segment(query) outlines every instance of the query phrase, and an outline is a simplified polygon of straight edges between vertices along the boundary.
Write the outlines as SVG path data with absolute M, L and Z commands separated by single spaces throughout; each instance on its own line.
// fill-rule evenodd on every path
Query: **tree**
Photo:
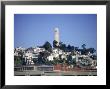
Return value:
M 59 63 L 58 60 L 58 58 L 54 57 L 53 60 L 53 64 L 55 65 Z
M 45 52 L 40 52 L 38 56 L 38 59 L 37 60 L 33 60 L 38 64 L 49 64 L 49 62 L 47 58 L 50 54 L 48 51 L 43 51 Z
M 39 64 L 45 64 L 46 61 L 44 57 L 43 56 L 42 52 L 40 52 L 39 56 L 38 54 L 38 59 L 36 63 Z
M 39 58 L 33 58 L 33 62 L 36 64 L 38 59 Z
M 55 39 L 53 42 L 53 47 L 56 48 L 58 47 L 57 44 L 58 43 Z
M 67 49 L 66 44 L 65 44 L 62 42 L 58 43 L 60 44 L 59 47 L 61 50 L 66 51 Z
M 71 55 L 68 55 L 67 58 L 67 64 L 69 65 L 73 64 L 73 60 Z
M 44 43 L 46 44 L 43 45 L 44 48 L 50 52 L 52 52 L 52 46 L 51 45 L 48 41 Z
M 77 51 L 78 51 L 79 47 L 74 47 L 74 50 Z
M 73 45 L 72 47 L 71 45 L 71 49 L 73 52 L 75 47 Z
M 50 54 L 48 51 L 43 51 L 45 52 L 40 52 L 40 55 L 44 58 L 46 59 Z
M 72 47 L 73 46 L 69 45 L 68 44 L 67 49 L 70 53 L 72 51 Z
M 93 53 L 97 51 L 93 48 L 89 48 L 87 49 L 88 51 L 89 52 L 93 54 Z
M 22 58 L 21 60 L 20 56 L 14 56 L 14 63 L 15 67 L 17 65 L 22 65 Z
M 80 49 L 82 55 L 86 55 L 88 52 L 86 48 L 86 44 L 82 44 L 82 49 Z
M 93 60 L 97 60 L 97 56 L 96 55 L 93 55 L 89 57 L 93 59 Z
M 84 49 L 86 49 L 86 44 L 83 44 L 82 47 Z
M 23 61 L 24 63 L 23 52 L 21 51 L 22 50 L 18 51 L 18 56 L 14 56 L 14 64 L 17 65 L 24 65 Z
M 23 58 L 22 61 L 22 65 L 26 65 L 25 58 Z

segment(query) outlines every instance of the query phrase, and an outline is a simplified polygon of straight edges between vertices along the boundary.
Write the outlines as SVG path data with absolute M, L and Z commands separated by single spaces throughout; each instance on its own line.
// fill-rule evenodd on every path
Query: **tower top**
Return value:
M 59 28 L 57 27 L 56 26 L 54 30 L 56 31 L 54 32 L 59 32 Z

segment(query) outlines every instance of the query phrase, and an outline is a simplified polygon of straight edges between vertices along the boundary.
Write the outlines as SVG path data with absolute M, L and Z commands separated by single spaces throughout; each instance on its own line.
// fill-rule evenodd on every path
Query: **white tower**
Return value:
M 59 38 L 59 30 L 60 29 L 56 28 L 54 30 L 54 41 L 55 39 L 58 43 L 57 44 L 58 47 L 60 39 Z

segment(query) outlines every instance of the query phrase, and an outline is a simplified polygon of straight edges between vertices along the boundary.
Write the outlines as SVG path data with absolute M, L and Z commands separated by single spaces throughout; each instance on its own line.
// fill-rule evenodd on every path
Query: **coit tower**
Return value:
M 57 28 L 54 28 L 54 40 L 58 42 L 57 45 L 58 46 L 60 41 L 59 36 L 59 28 L 55 27 Z

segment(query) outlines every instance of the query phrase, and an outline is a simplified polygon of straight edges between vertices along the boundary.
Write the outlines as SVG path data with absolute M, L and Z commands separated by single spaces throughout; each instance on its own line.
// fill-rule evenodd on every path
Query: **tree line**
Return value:
M 74 61 L 76 60 L 73 60 L 71 55 L 75 55 L 74 52 L 74 51 L 78 51 L 81 52 L 82 55 L 87 55 L 89 52 L 93 54 L 94 53 L 97 51 L 93 48 L 86 48 L 86 44 L 82 44 L 82 49 L 79 49 L 79 47 L 76 47 L 72 45 L 66 45 L 65 43 L 61 42 L 60 41 L 58 46 L 57 44 L 58 42 L 54 40 L 53 43 L 53 48 L 52 45 L 47 41 L 41 46 L 39 47 L 44 48 L 45 48 L 46 51 L 42 52 L 40 52 L 37 59 L 32 59 L 35 64 L 40 65 L 44 64 L 47 65 L 54 65 L 60 63 L 65 63 L 69 65 L 74 64 L 74 66 L 76 62 Z M 55 58 L 53 58 L 53 61 L 50 61 L 46 58 L 52 53 L 52 49 L 54 48 L 57 48 L 63 50 L 65 52 L 72 52 L 70 53 L 72 54 L 67 56 L 67 60 L 63 58 L 62 60 L 61 55 L 59 55 L 59 59 Z M 24 60 L 22 51 L 19 51 L 19 55 L 21 56 L 14 56 L 14 61 L 15 65 L 26 65 L 26 62 L 24 61 L 25 59 Z M 96 59 L 97 57 L 98 56 L 94 55 L 89 57 L 93 58 L 91 59 Z M 31 47 L 27 49 L 32 49 L 32 47 Z

